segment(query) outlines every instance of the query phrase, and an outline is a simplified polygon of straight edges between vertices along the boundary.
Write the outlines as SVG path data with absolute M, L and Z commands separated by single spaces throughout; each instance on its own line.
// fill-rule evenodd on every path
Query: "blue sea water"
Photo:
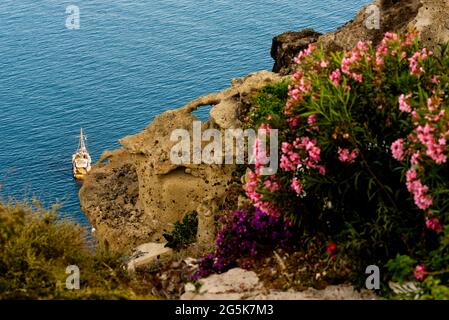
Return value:
M 349 20 L 361 6 L 370 0 L 282 0 L 153 0 L 149 1 L 123 0 L 1 0 L 0 5 L 0 194 L 4 197 L 24 198 L 37 197 L 46 205 L 59 201 L 62 205 L 61 214 L 85 226 L 89 223 L 79 207 L 78 193 L 79 187 L 71 178 L 71 156 L 76 148 L 79 129 L 83 127 L 88 136 L 88 148 L 95 161 L 104 150 L 118 147 L 117 139 L 142 130 L 158 113 L 178 107 L 198 96 L 225 88 L 231 79 L 262 69 L 271 69 L 273 62 L 269 55 L 272 37 L 282 32 L 310 27 L 322 32 L 329 31 Z M 80 7 L 80 30 L 70 30 L 65 27 L 66 9 L 70 4 Z

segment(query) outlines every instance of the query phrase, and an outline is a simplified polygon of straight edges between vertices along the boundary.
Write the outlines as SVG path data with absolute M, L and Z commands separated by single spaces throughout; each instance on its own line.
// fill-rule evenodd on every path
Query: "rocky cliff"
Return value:
M 377 43 L 386 31 L 400 32 L 414 30 L 420 31 L 422 40 L 431 47 L 438 43 L 449 40 L 449 0 L 377 0 L 373 3 L 380 9 L 380 28 L 369 30 L 364 23 L 372 12 L 362 9 L 352 21 L 333 32 L 322 35 L 309 29 L 298 32 L 288 32 L 274 38 L 271 53 L 275 61 L 273 70 L 279 74 L 266 71 L 258 72 L 241 79 L 234 80 L 228 89 L 199 98 L 178 109 L 166 112 L 155 118 L 151 124 L 140 133 L 120 140 L 122 147 L 112 152 L 106 151 L 90 173 L 80 191 L 80 199 L 82 208 L 97 231 L 99 237 L 106 240 L 112 247 L 126 248 L 150 241 L 161 241 L 163 232 L 171 229 L 173 223 L 179 220 L 187 213 L 196 210 L 199 215 L 198 242 L 211 243 L 214 229 L 214 212 L 230 201 L 229 190 L 239 178 L 235 176 L 235 165 L 207 165 L 203 164 L 175 165 L 170 160 L 170 150 L 176 142 L 170 141 L 171 132 L 176 129 L 185 129 L 192 133 L 192 124 L 197 118 L 191 113 L 199 107 L 211 105 L 210 119 L 202 123 L 202 129 L 215 128 L 222 130 L 229 128 L 239 128 L 242 124 L 242 114 L 249 106 L 249 97 L 270 82 L 279 81 L 282 75 L 286 75 L 292 72 L 292 58 L 311 43 L 319 42 L 329 50 L 352 48 L 360 40 L 370 40 Z
M 150 125 L 138 134 L 120 139 L 122 148 L 111 152 L 107 151 L 103 154 L 86 179 L 79 193 L 82 208 L 95 228 L 99 237 L 107 240 L 112 247 L 123 248 L 131 247 L 149 241 L 162 241 L 162 233 L 171 229 L 173 223 L 181 219 L 187 212 L 196 211 L 199 216 L 199 228 L 198 241 L 211 243 L 213 239 L 214 221 L 214 210 L 218 210 L 228 200 L 227 195 L 234 181 L 241 178 L 234 175 L 235 165 L 215 165 L 199 164 L 175 165 L 170 159 L 170 151 L 176 143 L 170 140 L 171 133 L 176 129 L 186 129 L 192 136 L 192 122 L 198 119 L 191 113 L 200 107 L 212 105 L 209 121 L 202 122 L 202 131 L 211 128 L 224 129 L 241 127 L 241 112 L 248 106 L 250 96 L 271 82 L 278 81 L 282 78 L 273 72 L 261 71 L 232 81 L 231 88 L 199 98 L 178 109 L 166 112 L 156 117 Z
M 272 71 L 284 74 L 292 73 L 292 58 L 311 43 L 316 43 L 323 45 L 325 49 L 331 51 L 344 49 L 348 50 L 355 46 L 359 40 L 369 40 L 376 44 L 382 39 L 386 31 L 400 33 L 415 30 L 419 32 L 422 42 L 428 47 L 435 48 L 437 44 L 449 41 L 449 1 L 445 0 L 376 0 L 371 4 L 366 6 L 359 11 L 355 18 L 333 32 L 322 35 L 310 29 L 294 32 L 286 32 L 274 38 L 271 53 L 275 63 Z M 376 13 L 376 9 L 379 14 L 379 28 L 367 27 L 367 21 L 371 23 L 371 19 Z

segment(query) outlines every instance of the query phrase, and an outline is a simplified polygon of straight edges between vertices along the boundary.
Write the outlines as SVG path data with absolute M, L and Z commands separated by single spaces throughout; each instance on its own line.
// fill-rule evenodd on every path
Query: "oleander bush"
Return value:
M 404 36 L 388 33 L 378 47 L 374 47 L 370 42 L 359 42 L 352 51 L 329 53 L 312 44 L 295 58 L 297 68 L 289 84 L 284 82 L 266 88 L 253 99 L 255 106 L 249 116 L 251 126 L 269 131 L 279 129 L 280 170 L 271 176 L 261 175 L 263 149 L 257 141 L 255 148 L 256 164 L 246 176 L 245 190 L 256 211 L 294 224 L 301 238 L 318 236 L 332 244 L 323 250 L 331 260 L 350 259 L 353 271 L 353 281 L 363 286 L 366 277 L 365 270 L 368 265 L 378 265 L 381 269 L 383 290 L 388 281 L 421 281 L 422 297 L 444 296 L 449 274 L 449 229 L 444 227 L 449 223 L 449 168 L 447 164 L 449 128 L 448 98 L 449 90 L 449 52 L 446 45 L 435 53 L 421 46 L 415 33 Z M 224 250 L 222 242 L 217 241 L 217 252 Z M 217 262 L 217 257 L 212 255 L 208 259 Z M 227 237 L 220 233 L 218 238 Z
M 56 208 L 49 210 L 42 208 L 36 201 L 32 204 L 20 203 L 5 203 L 0 201 L 0 299 L 110 299 L 139 298 L 134 292 L 133 280 L 128 276 L 120 253 L 112 252 L 97 244 L 94 251 L 93 244 L 89 243 L 86 232 L 79 226 L 73 223 L 59 219 Z M 80 273 L 80 290 L 67 290 L 66 285 L 66 278 L 71 274 L 66 274 L 66 268 L 70 265 L 78 266 Z M 150 297 L 142 294 L 141 297 Z

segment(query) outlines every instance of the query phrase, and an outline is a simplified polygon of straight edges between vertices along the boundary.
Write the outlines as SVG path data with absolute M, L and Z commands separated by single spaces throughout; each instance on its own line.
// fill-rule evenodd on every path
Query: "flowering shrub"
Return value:
M 367 265 L 374 264 L 383 265 L 398 254 L 411 256 L 416 262 L 414 273 L 418 280 L 424 279 L 428 273 L 446 268 L 449 261 L 438 261 L 436 252 L 441 249 L 440 240 L 444 238 L 444 225 L 449 222 L 449 185 L 447 164 L 449 127 L 448 101 L 449 87 L 449 56 L 445 46 L 438 55 L 421 47 L 415 34 L 404 36 L 388 33 L 378 47 L 374 47 L 368 42 L 359 42 L 352 51 L 327 54 L 312 44 L 295 58 L 297 69 L 286 91 L 283 110 L 279 111 L 279 97 L 284 96 L 271 88 L 275 95 L 273 110 L 269 111 L 270 94 L 264 101 L 263 113 L 255 108 L 251 117 L 252 124 L 266 129 L 277 128 L 282 142 L 280 148 L 280 171 L 272 176 L 259 176 L 256 150 L 256 166 L 247 176 L 245 191 L 255 207 L 274 217 L 285 216 L 298 226 L 300 235 L 321 234 L 335 244 L 353 260 L 355 273 L 362 276 Z
M 270 215 L 258 209 L 253 212 L 249 212 L 242 210 L 236 211 L 224 216 L 221 222 L 222 228 L 219 232 L 216 239 L 216 251 L 209 254 L 200 261 L 199 269 L 193 277 L 197 279 L 208 275 L 213 272 L 222 272 L 233 265 L 238 264 L 242 267 L 247 267 L 251 266 L 251 260 L 270 249 L 274 249 L 277 247 L 287 250 L 293 248 L 298 239 L 290 222 L 282 218 Z

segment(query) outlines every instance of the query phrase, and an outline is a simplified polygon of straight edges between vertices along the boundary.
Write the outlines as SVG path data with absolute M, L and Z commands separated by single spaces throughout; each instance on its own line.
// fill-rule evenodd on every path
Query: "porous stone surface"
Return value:
M 292 65 L 293 58 L 301 51 L 307 48 L 310 43 L 315 43 L 322 34 L 311 29 L 305 29 L 296 33 L 291 31 L 283 33 L 273 38 L 271 51 L 271 55 L 275 62 L 272 71 L 284 74 L 288 74 L 292 72 L 290 68 Z
M 442 43 L 449 41 L 449 0 L 376 0 L 361 9 L 352 20 L 334 31 L 318 36 L 310 29 L 294 32 L 287 32 L 273 39 L 272 56 L 275 61 L 273 71 L 286 75 L 293 72 L 293 57 L 311 43 L 316 43 L 323 46 L 326 51 L 345 50 L 351 50 L 360 40 L 371 41 L 375 44 L 379 43 L 386 32 L 404 33 L 418 30 L 422 42 L 425 46 L 434 50 Z M 380 19 L 379 28 L 372 28 L 373 24 L 368 23 L 378 10 Z
M 200 107 L 212 105 L 211 118 L 207 121 L 201 123 L 202 132 L 210 128 L 219 129 L 223 139 L 225 129 L 241 127 L 241 108 L 249 103 L 250 97 L 268 84 L 282 79 L 280 75 L 267 71 L 260 71 L 242 78 L 233 80 L 231 85 L 228 89 L 201 97 L 178 109 L 168 111 L 156 117 L 149 126 L 137 134 L 123 138 L 119 141 L 122 147 L 117 150 L 105 152 L 86 178 L 79 194 L 81 207 L 97 231 L 96 236 L 105 241 L 113 248 L 131 248 L 146 242 L 161 242 L 163 232 L 171 231 L 174 223 L 182 219 L 184 215 L 192 211 L 197 211 L 199 221 L 198 238 L 199 242 L 212 243 L 214 236 L 214 214 L 221 203 L 225 200 L 227 191 L 232 181 L 235 165 L 213 164 L 176 164 L 169 158 L 172 148 L 179 140 L 172 141 L 171 136 L 175 129 L 185 129 L 193 140 L 193 122 L 198 119 L 191 113 Z M 203 147 L 210 142 L 202 142 Z

